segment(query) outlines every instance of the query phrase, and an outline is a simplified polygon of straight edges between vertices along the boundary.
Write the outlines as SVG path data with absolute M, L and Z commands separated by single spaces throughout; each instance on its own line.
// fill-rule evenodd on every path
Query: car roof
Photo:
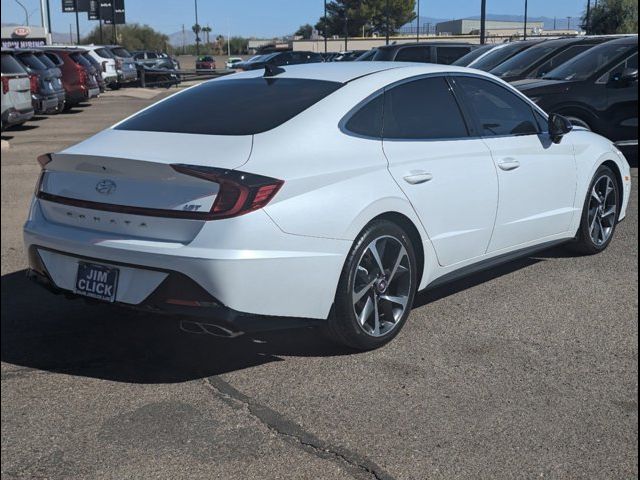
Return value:
M 637 45 L 638 41 L 638 36 L 636 35 L 627 35 L 629 36 L 618 37 L 614 37 L 610 40 L 606 41 L 607 44 L 624 45 Z
M 391 50 L 406 47 L 417 47 L 423 46 L 427 47 L 438 46 L 477 46 L 474 44 L 463 42 L 457 42 L 431 41 L 429 42 L 425 42 L 403 43 L 390 45 L 386 45 L 378 47 L 377 48 L 381 50 Z
M 347 83 L 362 77 L 386 71 L 407 68 L 420 68 L 420 74 L 455 72 L 471 72 L 478 75 L 478 70 L 448 65 L 402 62 L 338 62 L 334 63 L 315 63 L 296 65 L 291 65 L 282 67 L 283 72 L 271 78 L 288 78 L 329 81 L 341 83 Z M 230 80 L 242 78 L 256 78 L 264 75 L 264 69 L 250 71 L 222 77 L 216 81 Z

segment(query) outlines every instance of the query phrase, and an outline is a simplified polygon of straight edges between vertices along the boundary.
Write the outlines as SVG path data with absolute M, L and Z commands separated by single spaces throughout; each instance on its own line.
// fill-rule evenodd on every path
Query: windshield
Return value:
M 531 66 L 557 49 L 558 45 L 539 44 L 532 47 L 518 54 L 491 70 L 491 73 L 499 77 L 507 77 L 519 75 L 526 71 Z
M 131 56 L 131 54 L 125 49 L 121 47 L 111 48 L 112 53 L 119 57 L 126 58 L 132 57 Z
M 521 42 L 514 42 L 495 48 L 482 57 L 472 62 L 469 66 L 478 69 L 485 71 L 490 71 L 508 59 L 531 46 L 532 45 Z
M 476 59 L 490 50 L 496 47 L 496 45 L 485 45 L 483 46 L 471 51 L 451 64 L 457 66 L 468 66 Z
M 364 53 L 355 60 L 358 61 L 371 61 L 375 55 L 377 50 L 375 48 Z
M 129 130 L 211 135 L 252 135 L 268 131 L 288 121 L 341 87 L 341 83 L 326 81 L 288 78 L 259 78 L 246 79 L 227 79 L 206 82 L 160 102 L 127 120 L 115 128 L 119 130 Z
M 587 79 L 594 74 L 621 56 L 633 50 L 637 46 L 633 45 L 608 44 L 606 43 L 595 47 L 577 56 L 553 70 L 544 76 L 545 79 L 582 81 Z
M 24 65 L 35 70 L 46 70 L 48 67 L 39 60 L 31 53 L 27 53 L 25 54 L 18 54 L 17 57 Z

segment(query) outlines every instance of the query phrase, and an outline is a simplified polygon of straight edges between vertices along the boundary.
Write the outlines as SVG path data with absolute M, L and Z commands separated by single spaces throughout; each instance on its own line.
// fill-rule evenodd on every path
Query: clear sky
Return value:
M 229 30 L 232 35 L 267 37 L 291 34 L 303 23 L 314 24 L 323 13 L 323 0 L 198 0 L 199 23 L 203 25 L 209 24 L 213 29 L 214 34 L 226 34 Z M 125 0 L 127 21 L 148 24 L 165 33 L 170 34 L 181 30 L 183 23 L 188 30 L 194 23 L 194 0 Z M 479 14 L 480 0 L 421 0 L 421 15 L 438 18 L 462 18 Z M 529 15 L 564 18 L 568 16 L 579 17 L 585 8 L 587 0 L 529 0 Z M 62 13 L 61 0 L 49 0 L 52 14 L 52 29 L 59 33 L 68 32 L 70 23 L 75 28 L 75 15 Z M 525 0 L 487 0 L 487 13 L 500 14 L 523 14 Z M 0 0 L 2 23 L 24 23 L 24 11 L 15 0 Z M 20 0 L 26 7 L 32 24 L 40 24 L 40 0 Z M 98 22 L 86 21 L 86 14 L 80 13 L 80 26 L 82 34 L 88 31 Z

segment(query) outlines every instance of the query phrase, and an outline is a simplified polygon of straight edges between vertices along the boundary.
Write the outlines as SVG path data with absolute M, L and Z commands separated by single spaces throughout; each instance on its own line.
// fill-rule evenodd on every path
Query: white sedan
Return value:
M 202 83 L 161 101 L 77 145 L 39 159 L 43 169 L 24 231 L 32 278 L 57 292 L 161 312 L 195 315 L 240 331 L 312 323 L 323 323 L 336 339 L 359 350 L 379 347 L 394 338 L 408 318 L 416 292 L 565 241 L 584 254 L 600 253 L 613 239 L 617 223 L 624 218 L 631 189 L 629 163 L 608 139 L 572 126 L 559 115 L 549 116 L 511 86 L 486 73 L 452 66 L 357 62 L 295 66 L 243 73 Z

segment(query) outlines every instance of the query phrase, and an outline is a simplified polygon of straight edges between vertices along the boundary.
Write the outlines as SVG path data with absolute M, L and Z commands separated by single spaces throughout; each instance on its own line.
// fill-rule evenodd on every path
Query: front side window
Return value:
M 479 124 L 481 135 L 486 137 L 495 136 L 538 134 L 540 130 L 535 119 L 532 106 L 505 88 L 491 81 L 472 77 L 461 77 L 455 79 L 456 84 L 464 96 L 466 104 L 473 113 Z
M 148 60 L 149 59 L 156 59 L 157 57 L 156 53 L 150 52 L 146 54 Z
M 583 52 L 590 49 L 593 45 L 575 45 L 564 50 L 545 62 L 528 75 L 528 78 L 541 78 L 549 72 L 570 60 Z
M 131 55 L 125 48 L 120 47 L 116 47 L 111 49 L 111 50 L 116 56 L 124 58 L 128 58 L 132 56 Z
M 215 80 L 203 83 L 158 103 L 118 125 L 115 129 L 212 135 L 251 135 L 265 132 L 277 127 L 291 119 L 340 88 L 342 83 L 314 80 L 286 78 L 259 78 Z
M 624 61 L 620 63 L 615 67 L 598 79 L 597 83 L 605 84 L 609 82 L 614 76 L 622 73 L 625 69 L 629 68 L 638 69 L 638 54 L 636 53 Z
M 402 48 L 398 51 L 396 56 L 395 61 L 400 62 L 413 62 L 428 63 L 432 61 L 431 56 L 431 47 L 423 47 L 408 47 Z
M 437 62 L 440 64 L 449 65 L 468 53 L 470 48 L 462 47 L 437 47 Z
M 383 122 L 383 136 L 387 139 L 429 140 L 459 138 L 468 136 L 468 131 L 461 112 L 445 78 L 441 77 L 433 77 L 416 80 L 399 85 L 388 90 L 385 95 Z

